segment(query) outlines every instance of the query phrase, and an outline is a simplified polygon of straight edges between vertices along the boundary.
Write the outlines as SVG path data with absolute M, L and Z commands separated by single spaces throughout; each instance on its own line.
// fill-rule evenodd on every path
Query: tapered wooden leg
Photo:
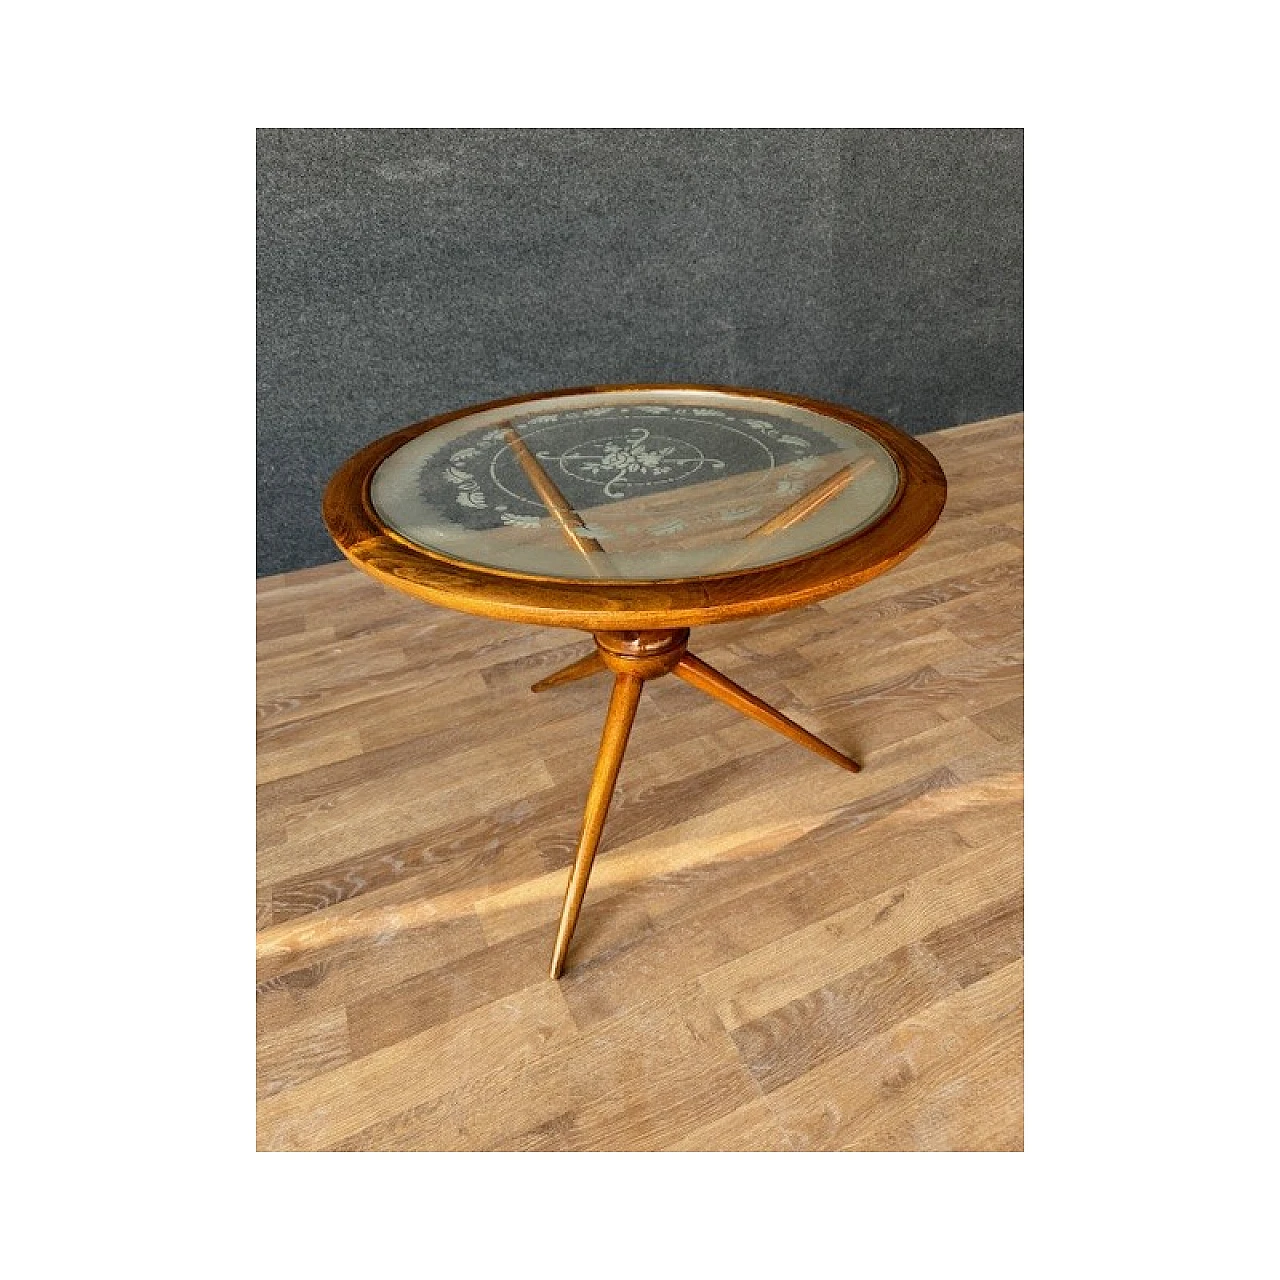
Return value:
M 538 692 L 559 685 L 587 677 L 604 670 L 605 666 L 598 650 L 593 649 L 590 653 L 552 674 L 540 680 L 531 686 L 533 692 Z
M 860 771 L 860 765 L 824 742 L 687 651 L 671 669 L 680 678 L 752 718 L 770 727 L 852 773 Z
M 570 941 L 577 922 L 593 862 L 610 804 L 644 681 L 641 677 L 620 671 L 616 677 L 605 721 L 601 744 L 589 792 L 578 846 L 566 893 L 549 973 L 553 979 L 561 975 Z

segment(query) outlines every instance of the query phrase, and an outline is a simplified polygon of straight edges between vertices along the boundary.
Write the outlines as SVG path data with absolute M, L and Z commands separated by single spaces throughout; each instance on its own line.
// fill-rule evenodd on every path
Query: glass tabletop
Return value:
M 623 390 L 576 393 L 467 413 L 414 437 L 386 457 L 371 476 L 370 499 L 380 519 L 408 543 L 465 563 L 542 577 L 570 579 L 665 580 L 712 576 L 789 560 L 849 538 L 876 523 L 894 504 L 900 478 L 898 463 L 880 442 L 850 423 L 765 396 L 687 389 Z

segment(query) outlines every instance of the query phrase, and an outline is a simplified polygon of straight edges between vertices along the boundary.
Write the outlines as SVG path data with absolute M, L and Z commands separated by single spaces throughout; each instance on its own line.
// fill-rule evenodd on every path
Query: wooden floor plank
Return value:
M 1017 845 L 986 847 L 964 854 L 872 898 L 815 921 L 777 941 L 701 975 L 700 984 L 727 1029 L 734 1030 L 867 965 L 1013 895 L 1022 889 Z
M 705 1152 L 739 1152 L 744 1151 L 767 1152 L 785 1151 L 793 1149 L 765 1099 L 757 1098 L 737 1109 L 684 1133 L 664 1149 L 670 1151 Z
M 258 1110 L 260 1150 L 319 1150 L 334 1146 L 354 1134 L 453 1091 L 480 1068 L 492 1074 L 514 1070 L 530 1059 L 541 1060 L 552 1043 L 573 1039 L 573 1027 L 560 994 L 552 983 L 544 981 L 447 1023 L 433 1027 L 263 1099 Z
M 767 1103 L 793 1148 L 803 1150 L 1020 1150 L 1022 1130 L 1022 965 L 1016 961 L 959 990 L 888 1030 L 873 1036 L 770 1094 Z
M 341 1065 L 351 1059 L 346 1009 L 339 1005 L 308 1018 L 298 1020 L 272 1031 L 259 1030 L 257 1061 L 259 1098 L 268 1097 Z
M 1022 415 L 1013 415 L 925 436 L 948 475 L 949 503 L 934 533 L 908 561 L 856 591 L 785 614 L 695 630 L 690 646 L 707 661 L 862 761 L 863 773 L 847 774 L 674 679 L 647 685 L 564 978 L 552 983 L 545 973 L 608 694 L 604 676 L 534 694 L 528 686 L 590 650 L 590 637 L 564 629 L 517 626 L 432 608 L 378 584 L 344 562 L 258 581 L 258 1144 L 260 1150 L 1022 1150 Z
M 659 1150 L 699 1123 L 731 1111 L 758 1096 L 731 1043 L 691 983 L 639 1004 L 626 1014 L 570 1038 L 510 1070 L 493 1070 L 467 1081 L 447 1095 L 364 1129 L 339 1148 L 353 1150 Z
M 732 1033 L 741 1057 L 759 1086 L 767 1094 L 852 1047 L 884 1031 L 993 971 L 1021 957 L 1023 916 L 1020 893 L 982 905 L 976 912 L 933 930 L 859 968 L 842 972 L 767 1014 L 737 1027 Z M 895 892 L 876 915 L 894 910 L 902 901 Z
M 351 1005 L 398 985 L 426 971 L 456 963 L 485 948 L 485 940 L 478 922 L 470 916 L 415 929 L 388 930 L 374 936 L 354 936 L 326 948 L 304 947 L 274 963 L 265 964 L 256 989 L 258 1034 L 263 1034 Z

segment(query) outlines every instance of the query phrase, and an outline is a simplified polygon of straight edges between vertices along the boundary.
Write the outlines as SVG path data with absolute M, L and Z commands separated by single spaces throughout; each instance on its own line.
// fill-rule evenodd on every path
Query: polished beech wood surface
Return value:
M 406 443 L 403 431 L 374 444 L 342 468 L 325 492 L 325 518 L 338 545 L 356 565 L 384 581 L 385 562 L 368 556 L 369 538 L 394 540 L 397 555 L 433 573 L 440 566 L 466 572 L 460 583 L 468 611 L 506 619 L 529 620 L 511 611 L 515 591 L 522 609 L 535 608 L 543 619 L 574 627 L 605 609 L 609 622 L 593 632 L 599 658 L 616 678 L 553 950 L 551 977 L 562 975 L 644 682 L 670 673 L 853 773 L 859 764 L 687 650 L 688 628 L 682 624 L 693 603 L 699 623 L 796 607 L 801 584 L 814 600 L 878 575 L 911 551 L 942 511 L 946 489 L 943 472 L 927 449 L 887 424 L 842 407 L 793 396 L 739 390 L 734 403 L 759 404 L 761 413 L 781 403 L 800 405 L 858 429 L 887 449 L 897 467 L 894 499 L 873 523 L 841 541 L 771 565 L 768 570 L 724 571 L 663 582 L 607 580 L 620 577 L 602 545 L 512 423 L 499 429 L 522 471 L 561 535 L 579 555 L 578 582 L 471 564 L 461 565 L 442 553 L 406 543 L 376 512 L 372 499 L 374 475 L 383 459 Z M 792 503 L 739 538 L 740 549 L 810 518 L 877 462 L 866 454 L 801 493 Z M 535 691 L 590 673 L 581 661 L 551 675 Z M 522 413 L 561 400 L 559 391 L 514 401 Z M 407 438 L 428 435 L 457 417 L 448 414 L 417 425 Z M 636 609 L 653 610 L 661 602 L 664 608 L 653 628 L 638 628 Z M 461 598 L 432 592 L 425 596 L 432 602 L 461 608 Z M 779 592 L 777 575 L 785 562 L 786 590 Z M 710 594 L 727 590 L 728 598 L 709 606 Z M 359 528 L 358 555 L 349 540 L 352 528 Z M 690 504 L 704 488 L 697 484 L 688 490 Z M 397 576 L 393 585 L 420 595 Z M 738 561 L 739 553 L 728 541 L 729 560 Z M 705 394 L 707 387 L 678 390 Z M 619 600 L 617 591 L 636 593 Z
M 831 746 L 694 655 L 686 652 L 672 669 L 673 673 L 695 687 L 796 742 L 841 768 L 853 772 L 859 772 L 860 766 L 856 761 Z
M 606 668 L 598 650 L 593 650 L 557 671 L 541 679 L 530 686 L 532 692 L 538 692 L 603 672 Z
M 371 476 L 384 459 L 415 437 L 467 414 L 502 406 L 536 407 L 537 398 L 519 397 L 469 407 L 402 429 L 368 445 L 340 467 L 326 489 L 323 505 L 325 522 L 338 547 L 354 564 L 389 586 L 436 604 L 488 617 L 597 631 L 641 630 L 696 626 L 779 612 L 842 593 L 887 571 L 909 555 L 934 526 L 945 503 L 947 484 L 943 471 L 925 446 L 880 420 L 838 405 L 770 391 L 703 386 L 701 390 L 716 390 L 799 406 L 849 423 L 883 444 L 898 461 L 901 482 L 895 504 L 875 525 L 848 540 L 776 565 L 728 571 L 715 576 L 663 581 L 597 581 L 585 562 L 594 559 L 569 505 L 548 490 L 547 501 L 563 532 L 584 555 L 583 583 L 479 567 L 416 547 L 387 527 L 374 510 L 369 494 Z M 564 389 L 547 395 L 624 390 L 670 390 L 676 383 Z M 520 456 L 528 474 L 531 454 Z
M 601 633 L 594 637 L 598 662 L 616 677 L 555 943 L 550 971 L 552 978 L 560 977 L 580 911 L 629 735 L 644 684 L 669 673 L 852 773 L 861 766 L 688 651 L 689 630 L 648 632 Z M 567 682 L 591 673 L 581 660 L 534 686 L 535 692 L 551 683 Z
M 846 465 L 828 479 L 802 495 L 789 506 L 753 530 L 749 536 L 762 537 L 788 528 L 807 518 L 838 495 L 863 472 L 871 469 L 874 464 L 871 458 L 863 458 L 857 462 Z
M 258 1140 L 261 1150 L 1008 1150 L 1022 1147 L 1021 418 L 1013 418 L 937 432 L 924 439 L 949 474 L 947 512 L 910 561 L 852 593 L 774 617 L 693 630 L 691 645 L 718 670 L 857 756 L 862 773 L 841 771 L 673 678 L 646 683 L 564 978 L 547 979 L 547 954 L 574 853 L 613 674 L 530 695 L 529 687 L 584 657 L 590 637 L 432 610 L 343 563 L 262 580 L 258 587 Z
M 589 792 L 577 850 L 568 883 L 554 947 L 550 975 L 553 979 L 561 976 L 571 938 L 577 923 L 590 874 L 639 702 L 644 682 L 639 676 L 620 671 L 615 674 L 615 682 L 606 714 L 604 729 Z
M 508 428 L 504 433 L 529 481 L 568 541 L 582 556 L 592 576 L 606 576 L 608 560 L 602 560 L 604 549 L 599 542 L 588 534 L 581 516 L 574 509 L 525 443 L 516 429 Z

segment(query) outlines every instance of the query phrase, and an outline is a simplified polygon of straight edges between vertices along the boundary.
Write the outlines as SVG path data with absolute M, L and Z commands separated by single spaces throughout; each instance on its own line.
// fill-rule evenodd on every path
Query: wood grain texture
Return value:
M 753 404 L 795 406 L 846 423 L 877 442 L 893 456 L 899 472 L 896 497 L 878 519 L 852 537 L 784 561 L 688 579 L 595 581 L 543 578 L 452 559 L 442 551 L 414 545 L 385 525 L 370 497 L 371 479 L 381 463 L 411 440 L 468 414 L 501 408 L 522 412 L 538 405 L 547 395 L 512 398 L 466 408 L 409 426 L 372 443 L 341 464 L 326 488 L 322 506 L 326 527 L 344 555 L 376 580 L 424 601 L 484 617 L 595 632 L 700 626 L 791 610 L 846 592 L 888 571 L 908 556 L 933 529 L 947 499 L 947 478 L 934 455 L 919 441 L 884 422 L 848 408 L 809 398 L 747 388 L 702 386 L 694 390 L 730 393 Z M 666 383 L 573 388 L 551 394 L 690 390 Z M 565 533 L 572 534 L 578 517 L 550 487 L 546 499 Z M 596 558 L 579 537 L 575 542 L 590 560 Z
M 695 629 L 689 643 L 719 669 L 858 757 L 864 771 L 846 774 L 674 679 L 645 685 L 565 977 L 551 982 L 545 966 L 605 716 L 609 682 L 584 679 L 532 695 L 530 685 L 584 656 L 579 634 L 459 615 L 387 589 L 345 563 L 259 581 L 258 1149 L 264 1150 L 1020 1150 L 1022 1146 L 1022 674 L 1021 415 L 937 432 L 924 439 L 949 476 L 949 504 L 934 532 L 909 560 L 854 591 L 789 613 Z

